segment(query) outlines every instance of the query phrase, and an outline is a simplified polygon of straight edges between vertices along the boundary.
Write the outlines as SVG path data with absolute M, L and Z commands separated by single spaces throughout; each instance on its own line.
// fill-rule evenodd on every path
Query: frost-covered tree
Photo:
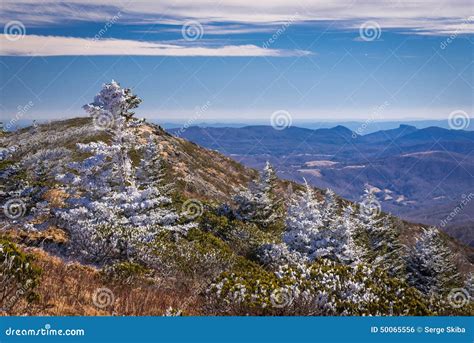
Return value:
M 336 223 L 338 218 L 338 209 L 339 209 L 335 193 L 331 189 L 327 189 L 325 193 L 324 201 L 322 205 L 321 212 L 323 226 L 327 228 L 331 228 L 337 225 Z
M 405 278 L 406 272 L 406 267 L 404 258 L 406 249 L 404 245 L 401 243 L 400 236 L 400 231 L 398 230 L 393 218 L 389 216 L 385 216 L 382 221 L 382 225 L 378 226 L 370 235 L 372 244 L 373 253 L 375 257 L 372 264 L 383 269 L 390 275 Z
M 2 186 L 2 192 L 0 192 L 0 201 L 3 205 L 3 214 L 9 219 L 9 223 L 17 228 L 30 229 L 41 229 L 48 226 L 48 222 L 50 215 L 50 209 L 49 204 L 44 197 L 54 179 L 55 174 L 63 170 L 63 166 L 70 160 L 70 150 L 63 148 L 42 148 L 23 157 L 15 145 L 9 148 L 10 153 L 4 155 L 0 158 L 7 167 L 0 172 L 0 179 Z
M 354 217 L 354 211 L 351 206 L 347 206 L 344 210 L 341 220 L 338 223 L 339 239 L 340 243 L 338 246 L 339 248 L 336 255 L 336 260 L 344 264 L 351 264 L 356 265 L 364 261 L 364 256 L 367 254 L 364 248 L 358 240 L 359 230 L 357 223 Z
M 208 295 L 209 303 L 214 305 L 220 313 L 246 315 L 250 314 L 267 315 L 422 315 L 430 314 L 425 301 L 418 291 L 410 287 L 404 282 L 397 279 L 391 278 L 381 271 L 364 264 L 353 266 L 345 266 L 326 259 L 320 259 L 309 265 L 281 265 L 275 271 L 248 269 L 231 273 L 222 273 L 209 288 Z
M 407 258 L 408 280 L 410 284 L 418 289 L 423 293 L 427 295 L 434 294 L 444 294 L 448 292 L 452 286 L 458 282 L 459 275 L 456 267 L 452 259 L 452 252 L 446 245 L 436 228 L 429 228 L 424 230 L 417 240 L 415 245 L 411 250 Z
M 71 172 L 65 175 L 60 175 L 59 179 L 65 184 L 69 193 L 68 208 L 57 212 L 71 235 L 71 248 L 88 259 L 99 261 L 128 258 L 140 255 L 145 244 L 153 240 L 156 235 L 163 230 L 168 230 L 182 233 L 186 232 L 190 225 L 176 225 L 179 215 L 167 206 L 172 200 L 161 192 L 157 186 L 160 181 L 149 169 L 156 166 L 156 160 L 142 162 L 137 173 L 129 155 L 131 148 L 137 144 L 133 130 L 140 122 L 134 119 L 131 110 L 141 101 L 128 90 L 120 88 L 117 83 L 105 84 L 94 103 L 84 106 L 92 116 L 106 112 L 114 116 L 113 124 L 107 128 L 112 143 L 94 142 L 76 145 L 80 152 L 89 156 L 82 161 L 68 164 Z M 140 175 L 137 186 L 136 174 Z M 154 149 L 152 144 L 149 149 Z
M 271 164 L 267 161 L 264 168 L 263 169 L 261 177 L 260 187 L 263 192 L 267 193 L 271 196 L 274 196 L 273 192 L 276 185 L 277 178 L 275 170 Z
M 135 122 L 140 121 L 134 115 L 133 109 L 137 108 L 142 101 L 140 98 L 132 93 L 131 89 L 127 88 L 123 88 L 116 81 L 112 80 L 110 83 L 104 84 L 102 90 L 94 97 L 94 102 L 87 104 L 83 107 L 97 123 L 96 124 L 105 128 L 114 126 L 114 124 L 121 125 L 123 121 L 128 122 Z
M 364 194 L 361 198 L 361 202 L 359 203 L 358 210 L 355 214 L 354 220 L 359 230 L 359 240 L 365 248 L 365 253 L 364 258 L 369 261 L 373 261 L 375 257 L 375 253 L 374 252 L 377 248 L 379 244 L 379 239 L 377 233 L 382 221 L 380 214 L 380 204 L 375 195 L 372 191 L 365 189 Z
M 4 148 L 0 150 L 0 163 L 2 164 L 2 168 L 0 171 L 0 199 L 3 203 L 7 201 L 9 197 L 16 196 L 21 196 L 21 194 L 28 186 L 28 185 L 25 179 L 20 177 L 21 171 L 21 165 L 13 157 L 18 149 L 18 146 L 12 146 L 8 148 Z
M 381 221 L 380 216 L 381 206 L 375 195 L 371 190 L 365 189 L 364 194 L 359 205 L 358 218 L 361 223 L 364 227 L 365 231 L 369 234 L 377 230 L 380 225 Z
M 21 160 L 22 169 L 25 170 L 28 175 L 30 180 L 37 183 L 53 181 L 56 175 L 64 172 L 64 166 L 71 161 L 71 151 L 62 147 L 57 148 L 51 148 L 41 149 L 29 154 Z
M 141 189 L 145 189 L 149 187 L 154 187 L 160 191 L 164 195 L 170 192 L 172 184 L 166 184 L 164 180 L 165 176 L 165 171 L 162 158 L 160 154 L 160 149 L 151 135 L 150 135 L 147 140 L 146 144 L 141 147 L 142 157 L 136 173 L 137 186 Z
M 308 262 L 307 257 L 295 250 L 289 249 L 288 245 L 284 243 L 280 243 L 278 244 L 264 244 L 260 249 L 258 256 L 261 262 L 265 265 L 275 269 L 283 265 L 299 265 Z
M 323 226 L 320 203 L 316 198 L 313 190 L 307 182 L 305 182 L 305 189 L 298 194 L 291 202 L 288 208 L 285 231 L 283 235 L 283 242 L 288 245 L 289 249 L 296 251 L 310 258 L 314 258 L 319 247 Z
M 0 217 L 1 221 L 8 225 L 20 226 L 24 223 L 25 218 L 28 214 L 31 207 L 32 199 L 31 200 L 32 188 L 30 183 L 25 176 L 21 164 L 15 156 L 18 149 L 15 145 L 7 149 L 3 149 L 0 155 L 0 163 L 2 164 L 2 168 L 0 171 Z
M 470 272 L 467 276 L 464 283 L 464 289 L 468 292 L 471 301 L 474 301 L 474 273 Z
M 275 193 L 276 173 L 268 161 L 258 179 L 251 183 L 248 189 L 241 191 L 232 198 L 236 204 L 235 217 L 240 220 L 254 223 L 262 227 L 267 227 L 274 224 L 281 219 L 281 203 L 276 198 Z
M 401 277 L 405 274 L 405 260 L 404 262 L 405 249 L 400 240 L 400 232 L 390 216 L 381 216 L 381 205 L 374 193 L 370 190 L 366 189 L 359 205 L 359 210 L 355 219 L 354 219 L 359 229 L 359 241 L 365 250 L 364 259 L 375 267 L 379 267 L 385 270 L 389 275 Z
M 287 244 L 289 249 L 300 253 L 305 257 L 311 260 L 318 258 L 328 258 L 337 262 L 348 264 L 354 264 L 358 263 L 362 260 L 363 254 L 362 248 L 356 242 L 356 238 L 357 226 L 353 216 L 352 208 L 346 208 L 341 216 L 339 213 L 339 206 L 336 201 L 335 194 L 329 190 L 326 192 L 325 201 L 322 203 L 317 200 L 311 187 L 306 183 L 304 191 L 293 201 L 288 210 L 288 215 L 286 223 L 286 230 L 283 235 L 283 241 Z
M 111 135 L 112 141 L 112 147 L 116 150 L 113 156 L 112 170 L 122 187 L 130 184 L 133 180 L 131 160 L 127 155 L 135 143 L 133 129 L 141 124 L 143 120 L 135 118 L 132 110 L 138 107 L 142 100 L 131 92 L 129 88 L 123 88 L 116 82 L 112 79 L 112 83 L 104 84 L 100 92 L 96 95 L 93 102 L 83 106 L 84 110 L 93 118 L 94 124 L 97 129 L 108 131 Z

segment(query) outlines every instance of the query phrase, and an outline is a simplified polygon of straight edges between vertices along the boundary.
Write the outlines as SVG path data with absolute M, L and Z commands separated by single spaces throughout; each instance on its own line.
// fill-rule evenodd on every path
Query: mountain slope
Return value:
M 399 128 L 387 130 L 383 130 L 362 136 L 360 140 L 367 143 L 383 142 L 384 141 L 397 139 L 401 137 L 417 131 L 416 127 L 409 125 L 400 125 Z
M 151 134 L 157 139 L 165 165 L 165 177 L 168 182 L 172 182 L 178 193 L 182 193 L 186 198 L 194 198 L 212 202 L 228 202 L 237 190 L 248 186 L 249 182 L 257 176 L 257 172 L 216 151 L 207 149 L 182 138 L 175 137 L 157 125 L 147 124 L 140 128 L 138 134 L 145 143 L 145 137 Z M 40 149 L 64 147 L 74 150 L 76 144 L 99 140 L 109 140 L 102 132 L 95 130 L 91 118 L 75 118 L 23 129 L 14 133 L 4 134 L 0 140 L 1 145 L 5 147 L 18 145 L 21 154 L 26 156 L 35 154 Z M 319 168 L 326 177 L 321 180 L 330 179 L 334 181 L 317 184 L 322 189 L 330 187 L 343 196 L 360 191 L 364 183 L 354 183 L 351 188 L 345 188 L 352 169 L 343 164 L 319 163 L 317 165 L 309 163 L 309 170 L 301 173 L 311 181 L 317 180 L 307 171 Z M 423 178 L 429 171 L 432 175 L 434 168 L 440 168 L 448 163 L 450 156 L 442 152 L 433 154 L 439 157 L 436 162 L 419 162 L 416 155 L 396 156 L 393 162 L 381 162 L 379 168 L 385 165 L 388 170 L 395 171 L 397 164 L 409 169 L 418 163 L 421 167 L 418 177 Z M 311 129 L 296 129 L 285 134 L 268 127 L 255 126 L 250 127 L 246 137 L 254 137 L 257 133 L 264 134 L 270 131 L 276 140 L 286 137 L 301 137 L 298 139 L 313 139 Z M 341 140 L 350 139 L 351 131 L 341 127 L 330 129 L 324 129 L 314 135 L 329 143 L 335 135 Z M 287 200 L 291 193 L 302 187 L 296 183 L 279 180 L 277 190 L 281 198 Z M 406 242 L 410 241 L 415 232 L 419 232 L 421 226 L 406 224 Z M 368 167 L 364 169 L 369 179 L 376 180 L 380 172 L 376 168 L 372 173 Z M 241 129 L 232 129 L 226 132 L 226 140 L 230 137 L 238 139 Z M 453 182 L 465 177 L 463 168 L 458 168 L 458 174 L 453 173 Z M 203 133 L 198 128 L 192 128 L 191 132 L 197 136 Z M 456 249 L 465 252 L 469 255 L 473 252 L 460 246 Z M 324 191 L 317 190 L 317 196 L 322 199 Z M 416 185 L 396 186 L 400 188 L 417 186 Z M 298 136 L 304 131 L 308 136 Z M 346 170 L 350 174 L 344 177 Z M 396 179 L 396 175 L 387 177 Z M 411 218 L 416 222 L 418 217 Z M 219 128 L 214 131 L 221 132 Z M 466 261 L 472 258 L 466 257 Z
M 158 126 L 150 124 L 139 129 L 139 135 L 145 137 L 152 133 L 158 138 L 161 154 L 167 166 L 166 171 L 168 180 L 175 183 L 175 186 L 189 196 L 198 196 L 203 198 L 219 200 L 226 199 L 228 194 L 232 193 L 234 188 L 245 185 L 256 176 L 256 172 L 215 151 L 202 148 L 191 142 L 174 137 Z M 32 127 L 24 129 L 16 133 L 11 133 L 0 136 L 0 144 L 5 147 L 19 145 L 19 152 L 23 155 L 32 155 L 41 149 L 62 147 L 74 149 L 76 143 L 85 143 L 98 140 L 109 141 L 103 132 L 95 130 L 91 118 L 77 118 L 41 125 L 36 128 Z
M 155 315 L 164 313 L 167 306 L 179 306 L 192 314 L 215 313 L 206 311 L 205 300 L 199 281 L 189 276 L 185 280 L 182 275 L 149 275 L 150 271 L 138 269 L 139 276 L 129 275 L 130 269 L 121 270 L 120 275 L 126 274 L 125 280 L 110 279 L 109 269 L 98 270 L 97 266 L 85 267 L 81 264 L 71 266 L 68 262 L 68 233 L 53 226 L 33 231 L 19 229 L 15 221 L 3 227 L 2 236 L 19 244 L 24 251 L 34 254 L 44 270 L 42 285 L 39 289 L 41 301 L 39 307 L 30 307 L 30 314 L 96 314 L 89 300 L 96 288 L 109 287 L 121 301 L 114 308 L 110 307 L 96 313 L 143 314 Z M 146 142 L 146 138 L 151 135 L 158 143 L 164 162 L 166 181 L 174 183 L 176 193 L 185 199 L 200 199 L 205 207 L 230 201 L 237 188 L 248 187 L 248 182 L 257 176 L 256 172 L 215 151 L 211 151 L 180 138 L 174 137 L 155 125 L 145 124 L 135 132 L 138 142 Z M 237 271 L 247 273 L 256 271 L 263 273 L 253 258 L 256 252 L 247 248 L 257 243 L 279 240 L 280 232 L 271 232 L 259 229 L 253 224 L 242 224 L 235 220 L 231 221 L 237 227 L 231 227 L 224 217 L 217 217 L 210 211 L 198 219 L 199 230 L 192 231 L 186 240 L 177 241 L 173 238 L 158 250 L 171 254 L 172 261 L 192 271 L 192 275 L 197 272 L 193 269 L 198 264 L 200 276 L 216 270 L 216 259 L 221 255 L 232 261 Z M 76 144 L 110 140 L 109 136 L 95 129 L 90 118 L 77 118 L 29 128 L 2 136 L 0 142 L 4 148 L 18 147 L 16 152 L 25 162 L 26 174 L 36 172 L 35 165 L 26 163 L 40 152 L 43 159 L 51 155 L 44 154 L 44 149 L 68 148 L 73 152 L 71 156 L 75 162 L 88 157 L 76 149 Z M 457 266 L 463 275 L 473 270 L 472 262 L 474 258 L 473 250 L 448 237 L 443 236 L 452 252 Z M 413 247 L 415 237 L 422 232 L 423 226 L 405 222 L 397 221 L 403 243 Z M 277 199 L 287 204 L 291 194 L 302 186 L 287 181 L 277 180 Z M 196 253 L 202 260 L 183 261 L 174 255 L 189 245 L 190 253 Z M 338 129 L 323 132 L 320 137 L 337 133 L 347 137 L 347 131 Z M 64 289 L 62 285 L 76 285 L 84 282 L 88 283 L 72 292 Z M 134 303 L 144 297 L 150 301 L 154 308 L 143 308 L 143 304 Z M 63 203 L 62 187 L 56 187 L 53 192 L 59 193 L 57 203 Z M 39 187 L 51 187 L 51 180 L 39 180 Z M 72 297 L 79 294 L 77 302 L 72 299 L 62 300 L 59 297 Z M 317 189 L 316 197 L 321 200 L 323 192 Z M 134 165 L 140 158 L 131 154 Z M 136 268 L 125 263 L 119 268 Z M 46 196 L 51 200 L 54 196 L 49 191 Z M 43 249 L 30 249 L 31 245 Z M 344 204 L 349 204 L 344 200 L 338 199 Z M 162 295 L 166 301 L 159 300 Z

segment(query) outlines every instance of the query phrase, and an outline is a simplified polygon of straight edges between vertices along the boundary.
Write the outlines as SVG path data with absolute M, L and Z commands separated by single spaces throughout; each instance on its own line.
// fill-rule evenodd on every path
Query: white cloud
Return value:
M 220 35 L 234 35 L 238 34 L 261 33 L 266 33 L 271 34 L 275 32 L 275 25 L 250 26 L 242 24 L 238 24 L 216 25 L 207 25 L 202 25 L 203 29 L 203 33 L 207 36 Z M 182 31 L 181 25 L 180 27 L 168 28 L 164 28 L 148 30 L 139 30 L 135 32 L 143 33 L 161 33 L 166 32 L 181 33 Z
M 292 1 L 284 0 L 227 0 L 218 2 L 211 0 L 162 0 L 158 1 L 140 0 L 131 1 L 93 0 L 70 0 L 66 2 L 49 0 L 40 1 L 34 0 L 4 0 L 0 12 L 0 16 L 4 21 L 19 20 L 28 25 L 50 24 L 71 20 L 102 22 L 121 12 L 121 23 L 152 24 L 162 24 L 181 25 L 185 20 L 195 19 L 205 23 L 243 23 L 259 25 L 264 24 L 278 24 L 289 20 L 297 14 L 297 22 L 330 21 L 340 21 L 334 28 L 353 28 L 367 20 L 377 21 L 383 29 L 388 28 L 410 30 L 415 33 L 444 35 L 454 33 L 474 33 L 474 21 L 467 21 L 472 12 L 472 0 L 406 0 L 402 1 L 392 0 L 339 0 L 327 1 L 305 0 Z
M 261 57 L 262 56 L 276 57 L 297 56 L 308 55 L 310 52 L 299 50 L 287 50 L 267 49 L 253 45 L 229 45 L 217 47 L 196 46 L 192 45 L 188 46 L 172 44 L 166 44 L 159 42 L 150 42 L 129 40 L 109 39 L 96 40 L 92 39 L 70 37 L 27 35 L 15 41 L 9 40 L 7 35 L 0 34 L 0 56 L 53 56 L 98 55 L 171 56 L 226 56 L 230 57 L 249 56 Z

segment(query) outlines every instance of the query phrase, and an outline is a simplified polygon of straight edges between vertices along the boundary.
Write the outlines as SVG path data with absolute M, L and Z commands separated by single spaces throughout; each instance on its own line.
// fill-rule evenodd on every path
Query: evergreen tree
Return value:
M 277 177 L 273 168 L 268 161 L 258 179 L 251 183 L 249 188 L 240 192 L 233 197 L 233 199 L 237 206 L 235 213 L 237 219 L 253 223 L 265 228 L 269 226 L 274 225 L 281 219 L 281 203 L 276 199 L 275 190 Z
M 375 258 L 373 262 L 375 266 L 384 269 L 389 275 L 401 278 L 405 278 L 406 273 L 406 269 L 404 257 L 406 249 L 400 240 L 400 233 L 397 229 L 392 217 L 386 216 L 383 220 L 381 226 L 375 228 L 371 235 L 372 239 L 372 246 L 374 250 Z
M 346 208 L 342 216 L 338 215 L 339 207 L 334 192 L 327 190 L 324 203 L 319 202 L 315 197 L 313 189 L 306 183 L 305 188 L 289 206 L 286 224 L 286 230 L 283 236 L 283 240 L 288 246 L 288 250 L 300 253 L 305 258 L 312 260 L 319 258 L 327 258 L 345 264 L 358 264 L 362 259 L 364 254 L 362 249 L 356 242 L 357 225 L 353 218 L 353 213 L 350 207 Z
M 336 260 L 344 264 L 351 264 L 356 265 L 364 261 L 364 256 L 367 254 L 362 245 L 358 241 L 358 229 L 357 222 L 354 218 L 354 211 L 351 206 L 347 206 L 343 212 L 343 216 L 339 223 L 340 237 L 340 248 L 338 252 Z
M 96 95 L 93 102 L 83 106 L 84 110 L 92 117 L 96 128 L 104 130 L 109 132 L 112 139 L 112 146 L 116 153 L 109 155 L 114 159 L 111 161 L 112 171 L 117 182 L 117 186 L 123 188 L 134 181 L 131 161 L 127 154 L 135 143 L 133 128 L 140 126 L 143 120 L 135 118 L 133 110 L 138 107 L 142 100 L 137 96 L 132 93 L 130 89 L 121 87 L 116 81 L 112 80 L 112 82 L 104 85 L 100 92 Z
M 87 258 L 101 262 L 108 259 L 121 259 L 139 256 L 142 251 L 143 245 L 153 240 L 156 235 L 163 230 L 185 233 L 192 225 L 175 225 L 180 216 L 166 206 L 171 202 L 170 198 L 162 194 L 157 186 L 160 182 L 159 175 L 153 176 L 152 168 L 156 167 L 158 162 L 154 159 L 141 163 L 138 173 L 140 182 L 137 186 L 135 169 L 129 155 L 132 146 L 136 145 L 133 130 L 141 123 L 134 118 L 130 109 L 141 101 L 129 91 L 120 88 L 117 83 L 105 84 L 93 103 L 85 106 L 86 110 L 93 116 L 106 113 L 111 116 L 113 123 L 106 128 L 111 138 L 111 145 L 101 142 L 94 142 L 76 145 L 80 151 L 90 156 L 81 162 L 69 163 L 71 173 L 58 177 L 64 182 L 70 195 L 68 208 L 57 212 L 71 235 L 72 247 L 80 247 L 77 252 Z M 153 144 L 148 147 L 149 151 L 145 155 L 157 155 Z
M 127 122 L 128 124 L 141 122 L 142 121 L 134 117 L 133 109 L 137 108 L 142 101 L 139 97 L 133 94 L 129 88 L 123 88 L 116 81 L 112 80 L 111 83 L 104 84 L 102 90 L 94 97 L 94 102 L 87 104 L 83 107 L 97 123 L 100 126 L 105 129 L 109 127 L 113 127 L 117 120 L 118 127 L 124 122 Z
M 31 230 L 40 229 L 47 226 L 50 213 L 49 203 L 43 198 L 48 189 L 47 184 L 54 179 L 54 175 L 63 170 L 63 166 L 70 160 L 70 151 L 64 148 L 46 149 L 40 149 L 36 152 L 23 156 L 16 147 L 11 147 L 5 150 L 5 154 L 0 154 L 0 162 L 3 161 L 7 167 L 0 171 L 1 190 L 0 193 L 0 202 L 3 206 L 2 214 L 13 227 Z
M 147 143 L 141 147 L 142 154 L 136 175 L 137 185 L 141 190 L 149 187 L 153 187 L 159 190 L 161 195 L 169 195 L 173 187 L 173 183 L 165 183 L 165 168 L 162 157 L 161 157 L 159 148 L 151 134 L 147 139 Z
M 5 227 L 11 224 L 15 226 L 21 226 L 25 219 L 32 205 L 32 197 L 33 189 L 28 181 L 23 175 L 21 165 L 19 162 L 7 161 L 8 158 L 11 157 L 14 151 L 10 151 L 9 153 L 2 156 L 0 156 L 0 162 L 4 163 L 5 167 L 0 170 L 0 203 L 2 207 L 0 210 L 0 220 L 6 224 Z
M 472 272 L 468 274 L 464 283 L 464 287 L 467 292 L 469 295 L 470 301 L 473 301 L 474 303 L 474 272 L 473 274 Z
M 404 253 L 405 249 L 400 240 L 400 233 L 397 229 L 394 222 L 391 217 L 387 216 L 382 217 L 380 214 L 381 210 L 381 206 L 374 193 L 366 189 L 359 207 L 359 211 L 356 220 L 360 229 L 360 243 L 365 246 L 364 259 L 375 267 L 379 267 L 385 270 L 389 275 L 401 277 L 405 274 L 405 268 Z
M 427 295 L 436 294 L 444 294 L 448 292 L 450 288 L 458 282 L 459 275 L 456 267 L 452 259 L 452 252 L 446 245 L 440 235 L 439 231 L 435 228 L 424 229 L 424 231 L 417 240 L 415 245 L 411 250 L 407 259 L 408 279 L 409 283 Z
M 374 262 L 376 255 L 375 250 L 376 250 L 380 242 L 377 236 L 378 229 L 381 224 L 381 218 L 379 217 L 380 211 L 380 204 L 373 193 L 366 188 L 359 204 L 359 209 L 354 219 L 359 231 L 359 241 L 364 247 L 365 254 L 364 257 L 365 261 Z
M 366 189 L 365 188 L 364 194 L 360 203 L 358 215 L 359 222 L 364 226 L 365 231 L 370 235 L 375 232 L 376 232 L 378 227 L 380 226 L 381 220 L 379 216 L 380 214 L 380 204 L 376 197 L 374 193 Z M 373 240 L 371 248 L 374 248 L 377 242 Z
M 327 228 L 332 228 L 337 225 L 338 213 L 338 205 L 335 193 L 331 189 L 327 189 L 325 193 L 324 203 L 323 203 L 321 211 L 323 226 Z
M 288 246 L 290 250 L 294 250 L 311 259 L 314 259 L 320 246 L 321 232 L 323 225 L 320 202 L 315 198 L 314 191 L 305 180 L 305 190 L 299 193 L 296 198 L 292 199 L 291 203 L 288 208 L 285 231 L 283 235 L 283 240 Z

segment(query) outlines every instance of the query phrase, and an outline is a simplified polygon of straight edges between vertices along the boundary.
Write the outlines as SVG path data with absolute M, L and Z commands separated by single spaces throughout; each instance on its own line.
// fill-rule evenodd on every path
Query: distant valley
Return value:
M 240 128 L 210 127 L 190 127 L 184 130 L 176 129 L 167 130 L 202 146 L 219 151 L 250 167 L 261 168 L 267 160 L 276 166 L 280 177 L 300 182 L 304 179 L 318 188 L 330 188 L 347 199 L 358 201 L 365 186 L 375 191 L 384 211 L 389 212 L 408 220 L 437 226 L 469 245 L 474 246 L 474 132 L 431 127 L 421 129 L 408 125 L 400 125 L 397 129 L 383 130 L 365 135 L 359 135 L 343 126 L 315 130 L 295 127 L 277 130 L 270 126 L 249 126 Z

